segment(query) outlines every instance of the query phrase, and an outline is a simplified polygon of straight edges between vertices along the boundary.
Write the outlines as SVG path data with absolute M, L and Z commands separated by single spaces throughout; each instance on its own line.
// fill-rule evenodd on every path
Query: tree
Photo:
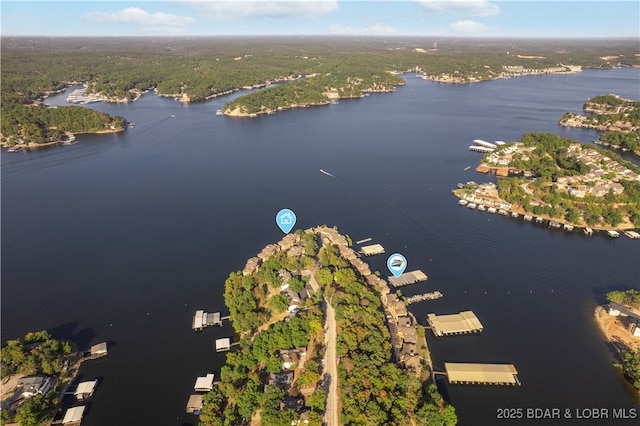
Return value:
M 330 285 L 333 281 L 333 274 L 330 269 L 326 268 L 321 268 L 315 273 L 315 278 L 320 285 L 325 285 L 323 286 Z
M 325 390 L 319 387 L 307 398 L 308 405 L 311 409 L 316 411 L 320 413 L 324 412 L 325 407 L 326 395 Z

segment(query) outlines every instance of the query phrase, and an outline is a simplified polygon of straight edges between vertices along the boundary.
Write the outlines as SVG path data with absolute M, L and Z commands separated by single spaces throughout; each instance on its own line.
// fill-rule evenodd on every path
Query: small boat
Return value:
M 515 218 L 519 217 L 519 214 L 517 212 L 513 212 L 512 211 L 511 216 Z
M 487 208 L 483 205 L 482 204 L 478 205 L 477 210 L 481 211 L 485 211 L 486 209 Z
M 466 206 L 471 209 L 475 209 L 477 206 L 478 205 L 474 203 L 470 203 Z
M 463 199 L 460 199 L 458 203 L 459 205 L 463 206 L 468 204 L 468 201 Z
M 495 207 L 490 207 L 488 210 L 489 213 L 494 214 L 498 211 L 497 210 Z
M 13 147 L 8 149 L 8 152 L 11 153 L 19 152 L 23 150 L 23 147 L 19 146 L 15 147 Z
M 585 234 L 586 235 L 590 236 L 593 235 L 593 229 L 592 229 L 589 227 L 585 227 L 585 229 L 583 231 Z
M 174 118 L 175 116 L 175 114 L 173 114 L 172 113 L 171 118 Z
M 633 231 L 624 231 L 625 236 L 629 237 L 631 239 L 640 239 L 640 233 Z
M 457 186 L 459 189 L 463 189 L 464 188 L 464 184 L 460 183 L 458 183 Z
M 607 233 L 611 238 L 618 238 L 620 235 L 617 231 L 613 230 L 608 230 Z
M 132 121 L 129 125 L 130 129 L 131 128 L 135 127 L 135 123 L 133 122 Z
M 69 146 L 77 144 L 80 141 L 75 140 L 75 137 L 74 139 L 70 139 L 63 142 L 62 141 L 62 145 L 67 146 Z
M 223 111 L 219 109 L 219 110 L 216 111 L 216 115 L 218 116 L 222 116 L 223 115 Z
M 464 171 L 468 170 L 472 167 L 470 166 L 468 166 L 464 168 Z

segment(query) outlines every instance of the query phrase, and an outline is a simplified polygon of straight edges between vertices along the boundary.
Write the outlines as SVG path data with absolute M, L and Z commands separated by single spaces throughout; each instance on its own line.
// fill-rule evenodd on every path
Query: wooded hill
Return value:
M 361 96 L 365 90 L 387 90 L 402 81 L 388 72 L 418 69 L 433 77 L 444 73 L 471 77 L 475 80 L 486 80 L 498 77 L 505 66 L 519 66 L 538 69 L 568 64 L 597 68 L 640 65 L 640 57 L 636 56 L 638 44 L 633 40 L 545 41 L 509 40 L 480 40 L 437 38 L 374 38 L 308 37 L 258 37 L 172 38 L 150 37 L 122 38 L 36 38 L 2 37 L 2 106 L 3 112 L 2 135 L 15 134 L 16 115 L 27 120 L 24 124 L 37 124 L 13 105 L 28 105 L 48 92 L 62 89 L 71 82 L 81 82 L 87 84 L 87 93 L 98 93 L 113 100 L 132 100 L 143 90 L 156 89 L 159 95 L 172 96 L 186 102 L 202 100 L 242 88 L 253 87 L 280 80 L 286 81 L 276 88 L 256 92 L 236 100 L 226 108 L 229 112 L 239 106 L 248 112 L 269 110 L 294 104 L 327 103 L 326 91 L 332 87 L 345 97 Z M 316 74 L 314 79 L 288 80 Z

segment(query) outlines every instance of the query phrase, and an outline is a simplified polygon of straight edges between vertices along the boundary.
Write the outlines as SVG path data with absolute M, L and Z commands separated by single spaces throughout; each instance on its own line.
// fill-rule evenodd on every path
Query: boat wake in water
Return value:
M 322 169 L 320 169 L 320 172 L 331 177 L 335 178 L 337 177 L 332 174 Z

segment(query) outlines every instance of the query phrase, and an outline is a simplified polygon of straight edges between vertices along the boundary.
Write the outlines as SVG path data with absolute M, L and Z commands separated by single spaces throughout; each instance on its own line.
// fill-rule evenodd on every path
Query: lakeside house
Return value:
M 33 397 L 37 395 L 44 395 L 53 387 L 54 381 L 51 377 L 47 376 L 39 375 L 33 376 L 28 376 L 21 378 L 18 382 L 17 388 L 20 393 L 21 398 L 27 399 Z

